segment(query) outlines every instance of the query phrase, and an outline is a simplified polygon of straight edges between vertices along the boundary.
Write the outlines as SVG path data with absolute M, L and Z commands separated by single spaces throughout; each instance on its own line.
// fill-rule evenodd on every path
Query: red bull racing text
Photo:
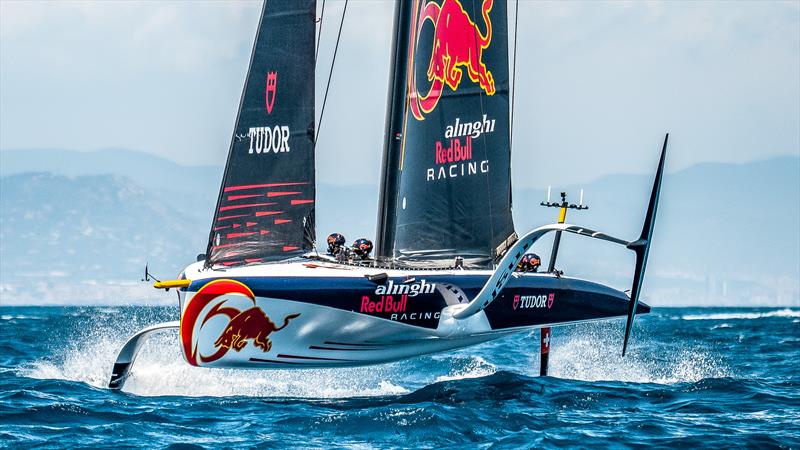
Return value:
M 427 282 L 424 278 L 416 282 L 407 283 L 390 280 L 385 284 L 380 285 L 375 288 L 374 295 L 362 295 L 360 305 L 359 312 L 391 320 L 416 324 L 420 321 L 439 321 L 441 305 L 429 296 L 436 293 L 436 284 Z M 414 299 L 420 296 L 425 297 L 424 299 Z
M 449 140 L 446 145 L 440 141 L 436 141 L 435 148 L 435 166 L 426 169 L 426 181 L 430 181 L 474 175 L 481 173 L 487 173 L 489 169 L 489 160 L 473 161 L 473 140 L 485 133 L 493 133 L 495 125 L 495 119 L 489 119 L 485 113 L 482 120 L 462 123 L 460 118 L 455 118 L 455 123 L 446 127 L 445 138 Z

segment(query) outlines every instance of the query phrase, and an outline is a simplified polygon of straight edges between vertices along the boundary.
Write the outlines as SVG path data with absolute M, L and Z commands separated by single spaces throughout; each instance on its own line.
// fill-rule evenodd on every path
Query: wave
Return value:
M 725 313 L 699 314 L 692 314 L 680 316 L 684 320 L 726 320 L 749 319 L 771 318 L 775 317 L 790 318 L 800 318 L 800 310 L 795 310 L 788 308 L 784 309 L 765 312 L 747 312 Z
M 434 383 L 464 379 L 479 378 L 489 376 L 495 373 L 498 369 L 493 364 L 489 363 L 480 356 L 471 356 L 468 363 L 463 365 L 459 365 L 451 370 L 449 374 L 440 376 L 435 379 Z
M 37 316 L 15 315 L 0 315 L 0 320 L 5 320 L 9 321 L 14 320 L 43 320 L 47 317 Z

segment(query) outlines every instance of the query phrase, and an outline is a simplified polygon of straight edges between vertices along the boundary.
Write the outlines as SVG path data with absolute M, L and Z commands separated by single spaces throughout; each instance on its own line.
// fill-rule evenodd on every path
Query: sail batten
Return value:
M 403 265 L 427 267 L 450 266 L 458 256 L 467 268 L 488 268 L 516 237 L 511 214 L 508 45 L 506 2 L 490 0 L 403 0 L 399 7 L 397 46 L 404 45 L 405 49 L 395 48 L 395 52 L 405 51 L 405 61 L 395 57 L 394 83 L 402 81 L 402 89 L 392 88 L 391 118 L 402 117 L 402 124 L 387 117 L 387 126 L 382 189 L 383 213 L 379 215 L 378 256 Z
M 316 2 L 312 0 L 299 0 L 291 2 L 275 1 L 264 2 L 242 96 L 212 225 L 206 255 L 206 265 L 230 266 L 286 259 L 313 249 L 315 189 L 313 132 L 314 128 L 314 63 Z

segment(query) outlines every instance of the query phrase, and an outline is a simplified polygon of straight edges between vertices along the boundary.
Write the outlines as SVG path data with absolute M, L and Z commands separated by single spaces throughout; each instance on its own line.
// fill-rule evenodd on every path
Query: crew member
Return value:
M 528 253 L 523 256 L 519 263 L 517 267 L 517 272 L 538 272 L 541 262 L 539 256 L 534 253 Z
M 327 249 L 328 254 L 335 257 L 341 253 L 344 247 L 346 240 L 342 234 L 338 233 L 332 233 L 327 237 L 328 251 Z
M 371 241 L 365 238 L 361 238 L 354 242 L 352 248 L 352 252 L 363 260 L 369 259 L 370 252 L 372 251 L 373 245 Z

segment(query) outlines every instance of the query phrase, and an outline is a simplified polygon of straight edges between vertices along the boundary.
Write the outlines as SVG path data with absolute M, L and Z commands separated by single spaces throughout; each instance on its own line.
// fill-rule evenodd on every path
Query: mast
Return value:
M 376 257 L 380 260 L 388 260 L 393 257 L 392 252 L 395 233 L 398 184 L 400 157 L 402 149 L 402 132 L 405 104 L 404 98 L 406 81 L 406 68 L 408 57 L 409 34 L 406 30 L 410 28 L 412 0 L 399 0 L 394 6 L 394 31 L 392 39 L 392 57 L 390 63 L 390 76 L 389 81 L 382 167 L 378 212 L 378 221 L 376 233 Z

